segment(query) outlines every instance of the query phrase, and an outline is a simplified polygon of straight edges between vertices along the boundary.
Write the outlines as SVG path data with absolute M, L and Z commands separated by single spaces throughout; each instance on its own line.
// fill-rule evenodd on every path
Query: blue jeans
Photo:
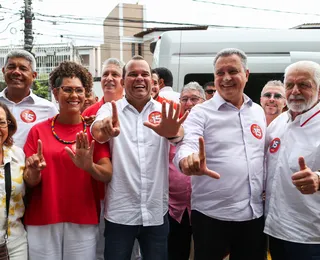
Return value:
M 139 242 L 142 258 L 144 260 L 167 260 L 168 256 L 167 242 L 169 230 L 168 216 L 167 213 L 164 217 L 164 223 L 159 226 L 147 226 L 145 227 L 141 225 L 133 226 L 118 224 L 105 220 L 105 250 L 104 254 L 105 260 L 130 260 L 132 249 L 134 244 L 134 240 L 137 239 Z
M 269 246 L 272 259 L 273 260 L 320 260 L 320 244 L 305 244 L 297 243 L 286 241 L 269 236 Z

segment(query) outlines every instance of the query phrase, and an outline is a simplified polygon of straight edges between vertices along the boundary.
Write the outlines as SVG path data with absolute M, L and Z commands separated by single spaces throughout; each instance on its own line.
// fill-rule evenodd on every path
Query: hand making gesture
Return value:
M 178 109 L 174 110 L 174 103 L 175 102 L 171 101 L 169 106 L 169 110 L 167 114 L 166 102 L 163 102 L 162 104 L 161 119 L 160 123 L 143 122 L 145 126 L 148 127 L 154 131 L 159 135 L 168 138 L 179 137 L 181 134 L 183 137 L 183 130 L 181 130 L 181 125 L 185 120 L 187 117 L 189 112 L 187 110 L 181 118 L 179 118 L 181 109 L 181 105 L 177 103 L 177 108 Z
M 194 153 L 185 158 L 182 159 L 179 164 L 182 172 L 187 175 L 198 175 L 196 176 L 206 175 L 213 178 L 218 179 L 221 177 L 218 173 L 207 168 L 206 161 L 206 157 L 204 140 L 203 137 L 199 137 L 199 153 Z
M 91 147 L 89 144 L 89 141 L 86 133 L 82 132 L 76 134 L 76 143 L 75 147 L 76 147 L 75 151 L 74 151 L 70 148 L 66 146 L 65 149 L 71 159 L 76 166 L 88 172 L 92 169 L 93 165 L 93 159 L 94 143 L 94 139 L 91 143 Z
M 30 186 L 34 186 L 38 184 L 41 180 L 41 171 L 46 167 L 46 163 L 44 158 L 43 153 L 42 143 L 40 139 L 38 141 L 37 152 L 26 159 L 26 167 L 24 173 L 24 179 L 26 183 Z
M 307 166 L 305 162 L 304 157 L 299 157 L 298 162 L 300 167 L 300 171 L 297 172 L 292 175 L 292 181 L 293 183 L 299 191 L 303 194 L 312 194 L 319 190 L 319 178 L 317 174 L 311 171 L 311 169 Z

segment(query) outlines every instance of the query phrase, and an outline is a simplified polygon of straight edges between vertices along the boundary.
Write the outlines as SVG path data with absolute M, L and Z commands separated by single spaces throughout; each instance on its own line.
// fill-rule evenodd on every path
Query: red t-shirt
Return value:
M 92 178 L 90 174 L 79 168 L 74 164 L 65 150 L 66 145 L 70 147 L 73 145 L 63 144 L 55 138 L 51 130 L 51 118 L 32 127 L 28 135 L 24 150 L 27 158 L 37 152 L 37 140 L 40 139 L 43 145 L 43 154 L 47 165 L 45 169 L 41 171 L 42 179 L 40 183 L 28 192 L 27 203 L 24 219 L 25 225 L 44 225 L 68 222 L 78 224 L 98 224 L 100 212 L 100 199 L 98 189 L 98 181 Z M 68 141 L 75 140 L 76 134 L 83 130 L 83 123 L 72 125 L 62 124 L 57 121 L 55 123 L 55 131 L 60 138 Z M 94 162 L 98 162 L 101 158 L 110 157 L 110 152 L 108 146 L 100 144 L 96 142 L 94 152 Z

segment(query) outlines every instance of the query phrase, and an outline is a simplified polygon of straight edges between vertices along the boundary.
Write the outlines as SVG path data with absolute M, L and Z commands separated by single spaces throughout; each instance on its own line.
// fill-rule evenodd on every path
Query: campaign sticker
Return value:
M 161 122 L 161 118 L 162 118 L 161 112 L 157 111 L 153 111 L 155 112 L 150 113 L 148 117 L 149 122 L 155 124 L 159 124 Z
M 270 142 L 269 149 L 270 153 L 275 153 L 279 150 L 281 142 L 279 138 L 275 138 Z
M 26 109 L 27 110 L 23 110 L 20 114 L 20 118 L 26 123 L 32 123 L 36 121 L 36 115 L 32 110 Z
M 251 127 L 251 132 L 255 138 L 256 137 L 258 139 L 262 139 L 263 135 L 262 130 L 260 126 L 256 124 L 252 124 Z

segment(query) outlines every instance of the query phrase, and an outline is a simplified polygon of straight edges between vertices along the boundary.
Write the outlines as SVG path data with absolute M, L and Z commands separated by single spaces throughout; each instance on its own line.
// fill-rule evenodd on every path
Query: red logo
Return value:
M 23 111 L 22 111 L 20 115 L 20 117 L 22 120 L 23 121 L 26 123 L 31 123 L 35 122 L 36 118 L 36 114 L 31 110 L 27 109 Z
M 161 118 L 162 118 L 161 112 L 157 111 L 153 111 L 155 112 L 150 113 L 148 117 L 149 122 L 155 124 L 159 124 L 161 122 Z
M 270 142 L 269 149 L 270 153 L 274 153 L 278 151 L 280 147 L 281 142 L 279 138 L 275 138 Z
M 263 135 L 263 134 L 262 130 L 260 126 L 256 124 L 252 124 L 251 127 L 251 132 L 255 138 L 256 137 L 258 139 L 262 139 Z

